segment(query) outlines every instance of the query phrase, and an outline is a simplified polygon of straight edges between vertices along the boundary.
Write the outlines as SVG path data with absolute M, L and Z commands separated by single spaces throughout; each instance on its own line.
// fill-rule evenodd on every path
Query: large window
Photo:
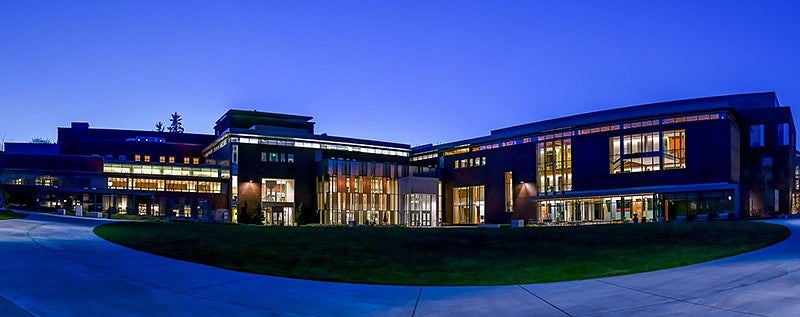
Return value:
M 283 202 L 290 203 L 294 202 L 294 180 L 288 179 L 262 179 L 262 202 Z
M 763 124 L 761 125 L 754 125 L 750 126 L 750 146 L 753 147 L 759 147 L 764 146 L 764 126 Z
M 571 147 L 571 139 L 561 139 L 557 140 L 547 141 L 538 143 L 537 160 L 537 182 L 538 192 L 541 196 L 542 194 L 569 191 L 573 190 L 571 181 L 572 175 L 571 170 L 572 166 Z
M 637 134 L 625 135 L 621 137 L 612 137 L 609 144 L 610 154 L 609 160 L 611 173 L 619 173 L 623 172 L 627 173 L 660 170 L 660 152 L 659 132 Z
M 60 181 L 57 177 L 49 176 L 40 176 L 35 179 L 35 185 L 38 186 L 48 186 L 46 187 L 60 186 Z
M 477 167 L 486 165 L 486 157 L 476 157 L 474 158 L 468 158 L 454 161 L 454 167 L 457 169 L 462 168 Z
M 505 199 L 506 203 L 505 210 L 507 212 L 513 212 L 514 208 L 513 193 L 513 175 L 511 171 L 505 173 Z
M 484 223 L 485 219 L 485 215 L 484 186 L 469 186 L 465 187 L 456 187 L 453 189 L 454 197 L 453 201 L 454 205 L 454 217 L 453 222 L 456 224 L 477 224 Z
M 663 151 L 664 169 L 681 169 L 686 168 L 685 130 L 672 130 L 663 132 Z
M 127 189 L 127 178 L 112 177 L 108 177 L 108 188 L 111 189 Z
M 632 173 L 652 171 L 657 171 L 663 169 L 672 169 L 685 168 L 685 130 L 670 130 L 662 133 L 654 132 L 618 136 L 609 138 L 609 159 L 610 173 Z
M 406 224 L 410 226 L 431 226 L 435 224 L 435 219 L 437 208 L 436 209 L 437 200 L 436 195 L 430 194 L 404 194 L 404 213 L 407 215 Z
M 787 123 L 781 123 L 783 124 L 778 124 L 777 129 L 777 145 L 780 146 L 785 146 L 790 144 L 790 135 L 789 124 Z

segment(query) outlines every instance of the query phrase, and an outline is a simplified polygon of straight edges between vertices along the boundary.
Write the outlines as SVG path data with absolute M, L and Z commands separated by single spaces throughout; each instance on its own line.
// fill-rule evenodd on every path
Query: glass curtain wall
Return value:
M 611 174 L 622 173 L 633 173 L 655 171 L 666 169 L 678 169 L 686 167 L 685 146 L 685 130 L 670 130 L 670 131 L 644 133 L 619 136 L 609 138 L 609 165 Z
M 673 130 L 669 131 L 664 131 L 663 138 L 664 147 L 663 151 L 664 163 L 664 169 L 677 169 L 686 168 L 685 143 L 685 130 Z
M 480 224 L 485 222 L 485 217 L 484 186 L 479 186 L 457 187 L 453 188 L 454 203 L 453 208 L 454 217 L 453 222 L 455 224 Z
M 261 186 L 261 204 L 265 219 L 265 225 L 271 225 L 282 226 L 287 225 L 289 226 L 294 225 L 294 195 L 295 181 L 292 179 L 281 179 L 263 178 Z
M 641 221 L 651 221 L 660 215 L 658 204 L 653 194 L 642 194 L 636 195 L 597 197 L 538 201 L 540 222 L 554 223 L 591 222 L 600 222 L 631 221 L 635 215 Z
M 434 222 L 436 210 L 437 199 L 436 195 L 430 194 L 404 194 L 404 209 L 403 211 L 407 218 L 406 225 L 416 227 L 425 226 L 430 226 L 434 225 Z
M 317 201 L 322 224 L 346 224 L 350 221 L 354 221 L 358 224 L 379 225 L 391 225 L 400 223 L 398 178 L 402 173 L 400 165 L 385 163 L 364 162 L 340 160 L 327 160 L 324 168 L 323 175 L 317 178 Z
M 571 138 L 539 142 L 536 160 L 537 164 L 537 185 L 539 195 L 568 191 L 572 191 L 572 175 Z

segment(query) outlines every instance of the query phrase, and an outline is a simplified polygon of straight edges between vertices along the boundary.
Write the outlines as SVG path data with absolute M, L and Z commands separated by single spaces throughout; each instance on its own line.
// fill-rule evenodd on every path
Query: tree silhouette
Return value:
M 164 132 L 164 126 L 162 122 L 160 121 L 156 123 L 155 127 L 155 131 L 160 132 Z
M 184 128 L 182 126 L 182 119 L 180 115 L 176 112 L 174 112 L 170 117 L 170 125 L 168 129 L 170 133 L 182 133 L 184 132 Z

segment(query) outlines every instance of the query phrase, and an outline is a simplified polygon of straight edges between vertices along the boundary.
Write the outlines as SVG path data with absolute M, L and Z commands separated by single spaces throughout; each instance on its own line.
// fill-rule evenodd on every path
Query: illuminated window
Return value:
M 214 182 L 198 181 L 197 186 L 197 192 L 202 193 L 220 193 L 221 191 L 221 184 L 218 182 Z
M 506 203 L 505 212 L 513 212 L 514 207 L 513 194 L 513 176 L 511 171 L 507 171 L 509 172 L 505 172 L 505 197 Z
M 113 177 L 109 177 L 108 180 L 108 188 L 111 189 L 127 189 L 127 186 L 128 182 L 127 178 Z
M 290 153 L 288 154 L 287 155 L 287 162 L 290 163 L 294 163 L 294 154 Z
M 261 160 L 262 162 L 266 162 L 267 160 L 267 153 L 265 152 L 261 152 Z
M 453 223 L 458 224 L 477 224 L 484 223 L 485 219 L 485 215 L 484 186 L 478 186 L 456 187 L 453 190 L 453 198 L 454 215 Z
M 135 190 L 158 191 L 165 191 L 165 180 L 147 179 L 134 178 L 132 181 L 132 187 L 131 189 Z
M 537 146 L 538 148 L 536 160 L 537 164 L 537 181 L 538 193 L 541 195 L 549 193 L 568 191 L 572 191 L 571 180 L 572 176 L 571 165 L 572 161 L 571 152 L 571 138 L 556 140 L 539 142 Z
M 613 137 L 609 139 L 609 160 L 611 173 L 625 173 L 651 171 L 660 170 L 661 157 L 660 141 L 659 132 L 624 135 L 621 137 Z
M 288 179 L 262 179 L 262 202 L 294 202 L 294 180 Z
M 685 130 L 672 130 L 670 131 L 664 131 L 663 136 L 663 159 L 664 169 L 681 169 L 686 168 L 685 137 Z
M 190 158 L 188 157 L 184 157 L 183 160 L 183 164 L 187 164 L 186 165 L 190 164 Z
M 144 158 L 144 162 L 150 162 L 150 157 L 149 155 L 145 155 Z
M 40 176 L 35 179 L 35 185 L 38 186 L 46 186 L 50 187 L 54 186 L 58 186 L 60 185 L 60 181 L 58 178 L 50 176 Z
M 284 153 L 280 153 L 280 162 L 286 162 L 286 154 Z
M 175 192 L 196 192 L 196 184 L 194 181 L 176 180 L 165 180 L 165 190 Z
M 170 164 L 174 164 L 175 162 L 175 158 L 174 156 L 170 156 L 168 159 L 168 161 Z
M 138 162 L 141 161 L 141 155 L 137 154 L 136 153 L 134 161 Z
M 232 144 L 232 156 L 231 160 L 232 164 L 238 164 L 238 145 L 234 144 L 233 146 Z
M 166 160 L 165 156 L 160 156 L 159 158 L 159 162 L 161 163 L 165 163 L 166 161 Z
M 193 164 L 198 165 L 199 163 L 199 158 L 193 158 Z
M 269 153 L 269 161 L 272 162 L 278 162 L 278 153 Z

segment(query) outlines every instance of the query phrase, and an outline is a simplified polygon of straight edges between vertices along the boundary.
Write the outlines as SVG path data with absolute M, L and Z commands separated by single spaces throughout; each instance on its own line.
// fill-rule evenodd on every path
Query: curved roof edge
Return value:
M 539 121 L 492 130 L 489 135 L 443 143 L 432 147 L 440 150 L 455 147 L 466 144 L 476 144 L 509 138 L 542 133 L 549 131 L 594 125 L 599 125 L 627 120 L 644 119 L 672 114 L 725 109 L 747 110 L 779 107 L 780 103 L 775 92 L 771 91 L 692 98 L 642 104 L 602 110 Z M 420 149 L 414 148 L 415 152 L 423 150 L 422 145 Z

